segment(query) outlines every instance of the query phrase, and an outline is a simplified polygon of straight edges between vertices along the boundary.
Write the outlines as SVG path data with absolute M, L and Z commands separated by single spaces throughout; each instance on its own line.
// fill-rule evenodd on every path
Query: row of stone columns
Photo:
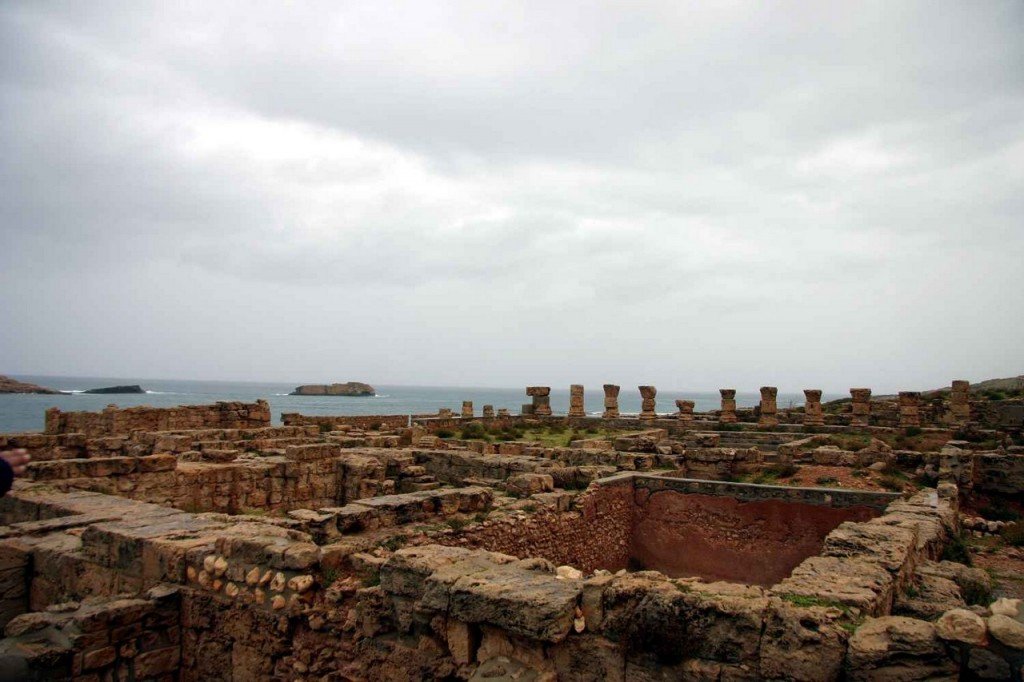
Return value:
M 474 418 L 474 409 L 472 401 L 462 401 L 461 418 Z M 496 415 L 493 405 L 487 404 L 482 407 L 482 414 L 483 418 L 494 418 Z M 509 411 L 505 408 L 500 408 L 497 412 L 497 417 L 505 417 L 509 416 Z M 452 416 L 451 410 L 443 408 L 438 415 L 450 417 Z
M 851 388 L 851 426 L 868 426 L 871 410 L 871 388 Z M 952 383 L 950 409 L 954 422 L 963 423 L 969 420 L 969 381 L 957 380 Z M 920 393 L 911 391 L 899 392 L 900 427 L 920 426 Z M 758 425 L 772 428 L 778 424 L 777 387 L 765 386 L 760 388 L 761 395 Z M 804 425 L 819 426 L 824 425 L 824 414 L 821 402 L 822 393 L 821 389 L 805 389 Z M 526 394 L 532 397 L 532 413 L 541 416 L 551 416 L 550 399 L 550 387 L 534 386 L 526 388 Z M 721 403 L 719 419 L 720 423 L 733 423 L 737 422 L 735 389 L 720 389 Z M 656 418 L 656 386 L 638 386 L 642 400 L 639 419 L 651 420 Z M 620 417 L 618 402 L 620 385 L 604 384 L 604 419 Z M 583 385 L 573 384 L 570 388 L 569 417 L 585 417 Z M 677 419 L 686 422 L 693 421 L 694 401 L 676 399 Z M 467 401 L 463 403 L 463 416 L 472 416 L 472 403 Z M 485 417 L 489 406 L 485 406 Z

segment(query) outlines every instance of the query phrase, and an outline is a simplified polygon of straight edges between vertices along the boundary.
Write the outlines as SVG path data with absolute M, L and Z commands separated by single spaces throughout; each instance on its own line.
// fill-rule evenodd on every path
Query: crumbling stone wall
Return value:
M 305 415 L 298 413 L 281 413 L 282 423 L 287 426 L 300 426 L 311 425 L 324 428 L 328 430 L 335 430 L 340 426 L 347 426 L 362 429 L 396 429 L 406 427 L 410 418 L 406 415 L 355 415 L 333 416 Z
M 567 564 L 589 573 L 597 569 L 616 570 L 626 568 L 629 562 L 629 538 L 633 522 L 632 480 L 627 478 L 615 483 L 594 486 L 576 500 L 575 511 L 567 513 L 542 511 L 519 520 L 486 522 L 478 528 L 455 537 L 450 541 L 458 546 L 480 548 L 520 557 L 541 557 L 559 565 Z
M 45 434 L 80 433 L 90 437 L 125 434 L 138 430 L 155 431 L 212 428 L 255 428 L 270 426 L 271 416 L 267 401 L 259 400 L 254 403 L 230 402 L 219 402 L 213 405 L 192 405 L 169 408 L 154 408 L 143 406 L 120 409 L 112 405 L 100 412 L 63 412 L 57 408 L 47 409 L 45 419 Z

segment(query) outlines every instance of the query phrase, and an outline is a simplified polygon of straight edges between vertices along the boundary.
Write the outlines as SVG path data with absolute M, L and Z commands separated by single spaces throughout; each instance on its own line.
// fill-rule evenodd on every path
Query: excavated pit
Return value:
M 866 521 L 881 515 L 898 494 L 832 489 L 771 486 L 634 474 L 603 481 L 592 503 L 604 512 L 589 544 L 605 545 L 597 554 L 607 559 L 596 566 L 584 566 L 612 570 L 657 570 L 671 577 L 694 577 L 709 581 L 720 580 L 766 586 L 773 585 L 786 578 L 801 561 L 820 552 L 826 535 L 842 523 Z M 629 505 L 623 505 L 623 483 L 630 482 Z M 609 524 L 609 512 L 627 517 Z

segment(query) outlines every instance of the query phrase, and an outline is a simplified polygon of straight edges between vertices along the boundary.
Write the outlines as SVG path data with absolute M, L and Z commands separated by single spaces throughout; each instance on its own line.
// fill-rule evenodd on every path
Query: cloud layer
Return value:
M 95 375 L 472 385 L 617 381 L 696 389 L 736 386 L 928 388 L 958 376 L 975 379 L 1019 373 L 1024 322 L 1020 277 L 1024 251 L 1024 8 L 1018 3 L 642 3 L 304 3 L 294 8 L 257 3 L 9 3 L 0 11 L 0 355 L 6 372 Z

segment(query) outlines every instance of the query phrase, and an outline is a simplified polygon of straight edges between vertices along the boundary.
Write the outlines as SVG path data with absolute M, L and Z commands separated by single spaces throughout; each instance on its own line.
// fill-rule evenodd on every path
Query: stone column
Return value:
M 494 409 L 493 405 L 483 405 L 483 411 L 482 413 L 484 418 L 492 418 L 495 416 Z
M 920 413 L 920 392 L 912 391 L 899 392 L 898 398 L 899 410 L 899 424 L 900 428 L 915 427 L 921 426 Z
M 719 419 L 720 423 L 735 423 L 737 420 L 735 395 L 737 390 L 733 389 L 720 389 L 721 399 L 721 410 Z
M 584 402 L 584 385 L 574 385 L 570 386 L 570 399 L 568 417 L 586 417 Z
M 761 396 L 759 426 L 773 427 L 778 424 L 777 411 L 777 387 L 772 387 L 766 386 L 760 388 Z
M 605 396 L 604 401 L 604 405 L 605 409 L 603 413 L 602 417 L 606 419 L 618 418 L 620 415 L 618 405 L 618 397 L 620 389 L 619 385 L 604 384 L 603 388 Z
M 462 404 L 461 416 L 464 418 L 472 418 L 474 415 L 473 405 L 472 401 L 463 401 Z
M 638 386 L 642 399 L 641 410 L 639 418 L 643 420 L 653 420 L 657 416 L 655 411 L 656 405 L 656 397 L 657 389 L 653 386 Z
M 536 386 L 531 386 L 526 389 L 527 395 L 532 397 L 532 401 L 533 409 L 532 413 L 536 416 L 551 416 L 550 399 L 550 387 Z
M 851 388 L 850 392 L 852 400 L 851 409 L 851 426 L 869 426 L 871 389 L 869 388 Z
M 49 434 L 56 434 L 61 432 L 60 424 L 61 410 L 56 407 L 50 407 L 45 412 L 44 433 Z
M 822 391 L 817 389 L 804 389 L 805 399 L 804 426 L 820 426 L 824 424 L 824 416 L 821 401 Z
M 966 424 L 970 419 L 970 407 L 969 403 L 970 391 L 970 383 L 966 380 L 953 380 L 950 396 L 950 411 L 953 421 L 958 424 Z
M 675 403 L 678 409 L 677 419 L 682 423 L 689 424 L 693 419 L 693 414 L 695 403 L 694 401 L 677 399 Z

